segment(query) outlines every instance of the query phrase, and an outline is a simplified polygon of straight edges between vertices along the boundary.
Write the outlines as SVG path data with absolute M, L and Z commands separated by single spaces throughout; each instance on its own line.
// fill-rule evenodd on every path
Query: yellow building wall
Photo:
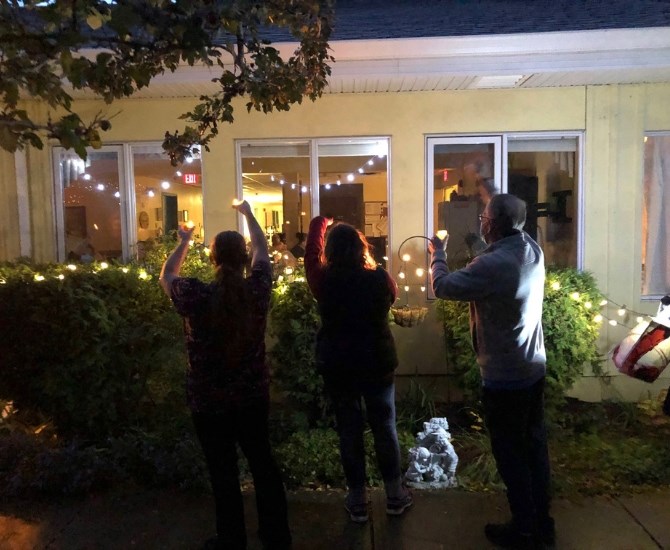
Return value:
M 236 193 L 235 140 L 362 136 L 390 136 L 390 234 L 393 256 L 405 237 L 425 234 L 426 135 L 576 130 L 585 130 L 583 180 L 584 220 L 584 267 L 595 274 L 603 290 L 615 300 L 639 311 L 654 311 L 657 304 L 640 302 L 640 237 L 642 194 L 642 141 L 644 130 L 670 130 L 670 84 L 410 93 L 326 95 L 314 103 L 308 101 L 286 112 L 271 114 L 247 113 L 242 101 L 236 105 L 236 123 L 224 128 L 203 155 L 203 188 L 204 222 L 207 239 L 223 228 L 237 227 L 237 217 L 229 206 Z M 106 143 L 161 140 L 165 130 L 181 129 L 184 123 L 177 118 L 192 107 L 195 100 L 123 100 L 109 107 L 93 101 L 78 102 L 74 108 L 84 116 L 92 117 L 101 110 L 114 114 L 111 131 L 103 135 Z M 53 225 L 53 182 L 49 151 L 28 153 L 33 225 L 33 250 L 37 260 L 52 260 L 55 256 Z M 426 322 L 416 329 L 394 328 L 401 359 L 400 374 L 445 375 L 442 333 L 432 310 Z M 573 393 L 588 400 L 619 395 L 633 400 L 667 385 L 667 378 L 650 386 L 618 376 L 606 387 L 591 377 L 583 379 Z M 603 350 L 624 337 L 622 328 L 603 327 Z M 9 258 L 17 246 L 3 235 L 0 256 Z M 414 256 L 423 254 L 425 244 L 414 239 L 405 250 Z M 0 183 L 2 198 L 11 197 L 11 178 L 7 175 Z M 410 292 L 410 303 L 422 301 L 419 291 Z M 7 212 L 11 224 L 17 223 Z

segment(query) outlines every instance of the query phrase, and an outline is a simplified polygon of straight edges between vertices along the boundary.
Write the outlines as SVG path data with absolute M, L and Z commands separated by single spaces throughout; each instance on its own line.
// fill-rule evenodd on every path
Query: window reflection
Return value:
M 577 150 L 578 144 L 576 137 L 544 138 L 508 139 L 508 191 L 527 202 L 527 220 L 524 228 L 540 245 L 544 251 L 546 264 L 561 267 L 577 267 L 577 235 L 578 181 Z
M 117 152 L 89 152 L 86 162 L 73 153 L 61 152 L 59 156 L 60 177 L 64 209 L 65 251 L 66 259 L 70 261 L 80 261 L 88 263 L 97 260 L 120 260 L 122 256 L 122 235 L 120 205 L 119 161 Z
M 160 146 L 145 145 L 132 145 L 136 221 L 135 228 L 136 256 L 141 262 L 147 251 L 152 248 L 156 239 L 177 230 L 179 225 L 189 222 L 194 225 L 194 240 L 202 239 L 203 232 L 202 169 L 199 154 L 193 157 L 177 169 L 171 165 L 167 156 Z
M 339 221 L 351 224 L 364 234 L 371 246 L 375 261 L 386 268 L 388 253 L 389 214 L 388 209 L 388 168 L 387 163 L 388 144 L 386 140 L 366 139 L 352 139 L 345 142 L 333 143 L 320 143 L 318 147 L 319 192 L 319 205 L 320 213 Z

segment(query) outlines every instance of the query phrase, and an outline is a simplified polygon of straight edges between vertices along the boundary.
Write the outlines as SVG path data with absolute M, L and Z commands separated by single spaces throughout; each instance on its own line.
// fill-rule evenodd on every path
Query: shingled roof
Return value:
M 670 26 L 670 0 L 411 0 L 336 0 L 334 32 L 330 40 L 378 39 L 462 36 L 610 29 L 622 29 Z

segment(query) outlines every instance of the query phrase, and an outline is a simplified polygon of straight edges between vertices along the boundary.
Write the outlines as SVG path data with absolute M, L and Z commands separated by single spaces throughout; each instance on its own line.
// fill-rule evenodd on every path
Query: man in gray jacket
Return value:
M 538 244 L 522 230 L 526 217 L 526 203 L 513 195 L 501 194 L 493 197 L 480 217 L 482 235 L 489 246 L 463 269 L 450 273 L 446 259 L 446 239 L 433 238 L 430 243 L 433 291 L 438 298 L 470 302 L 470 320 L 472 340 L 482 378 L 482 399 L 486 423 L 498 470 L 507 488 L 507 496 L 513 519 L 508 524 L 486 524 L 485 533 L 491 542 L 506 548 L 534 548 L 544 545 L 553 545 L 555 536 L 554 522 L 549 513 L 550 498 L 549 494 L 550 472 L 544 416 L 544 391 L 546 359 L 541 321 L 545 273 L 543 253 Z

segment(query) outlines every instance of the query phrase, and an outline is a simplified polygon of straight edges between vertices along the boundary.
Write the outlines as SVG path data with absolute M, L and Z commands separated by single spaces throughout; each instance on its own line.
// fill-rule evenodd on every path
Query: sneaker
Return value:
M 349 513 L 351 521 L 358 523 L 363 523 L 367 522 L 369 518 L 368 514 L 368 510 L 367 501 L 361 502 L 355 502 L 351 499 L 349 494 L 345 499 L 345 505 L 344 503 L 345 510 Z
M 485 534 L 488 540 L 497 546 L 517 550 L 533 550 L 537 548 L 534 537 L 532 533 L 522 533 L 511 523 L 503 524 L 487 524 L 485 527 Z
M 403 488 L 403 494 L 399 497 L 387 497 L 386 512 L 389 515 L 402 515 L 407 508 L 411 507 L 413 503 L 413 499 L 412 494 L 407 488 Z

